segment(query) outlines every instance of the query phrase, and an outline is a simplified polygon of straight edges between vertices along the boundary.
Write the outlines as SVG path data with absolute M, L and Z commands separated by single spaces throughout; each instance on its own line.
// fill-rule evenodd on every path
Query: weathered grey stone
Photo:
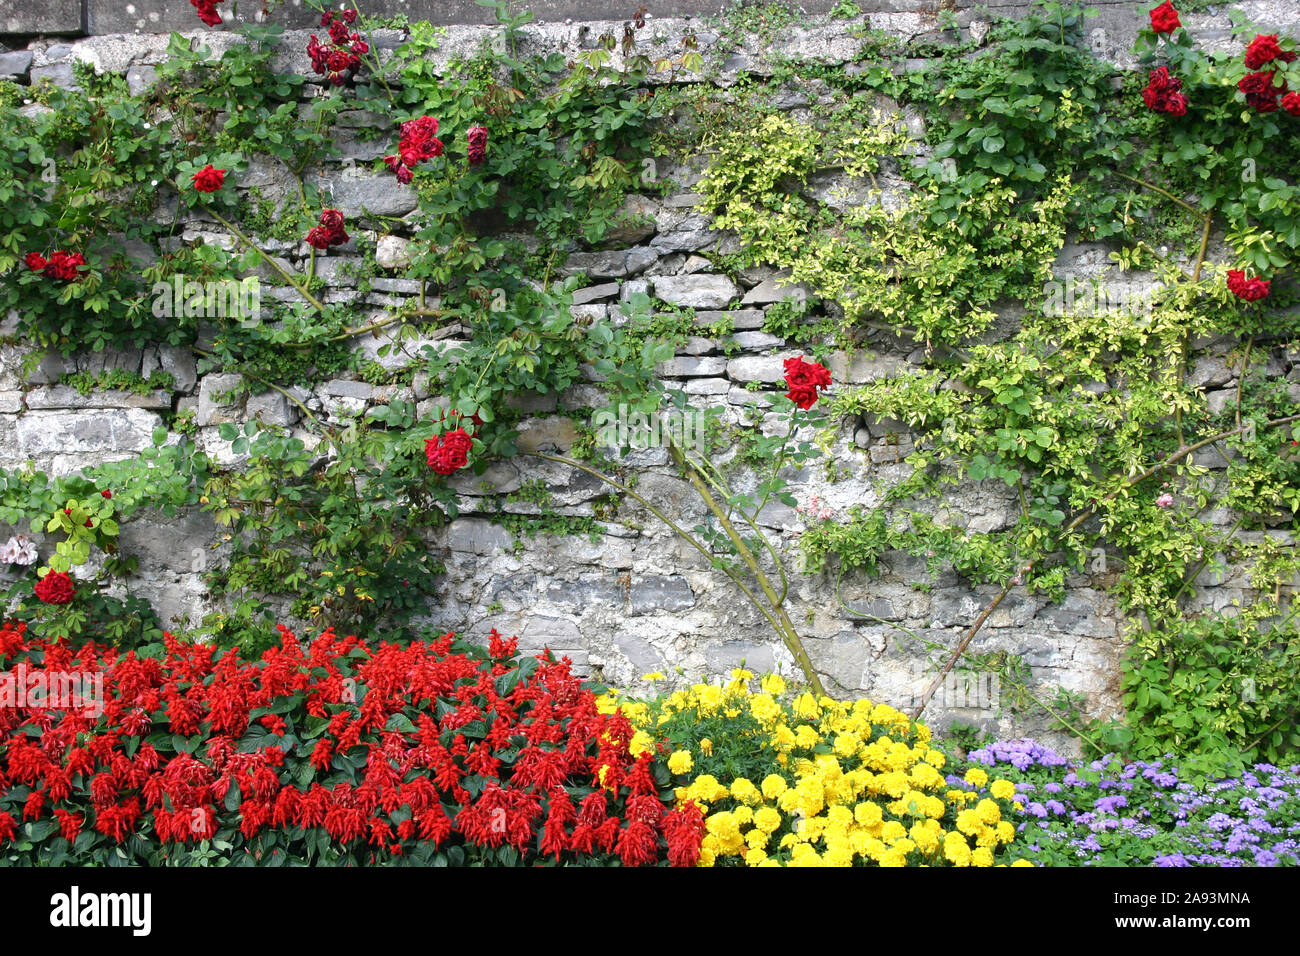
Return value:
M 1234 373 L 1228 368 L 1225 360 L 1218 356 L 1202 356 L 1196 359 L 1188 373 L 1186 383 L 1193 387 L 1212 388 L 1224 386 L 1235 379 Z
M 242 401 L 235 400 L 225 405 L 220 396 L 240 386 L 243 380 L 241 375 L 229 373 L 205 375 L 200 384 L 198 410 L 196 414 L 196 423 L 202 427 L 237 421 L 241 415 Z
M 112 453 L 135 452 L 151 446 L 153 430 L 163 423 L 158 415 L 147 410 L 131 408 L 111 410 L 31 411 L 19 416 L 16 427 L 16 438 L 19 455 L 23 457 L 42 458 L 52 455 L 71 455 L 102 452 Z
M 668 377 L 683 377 L 716 376 L 723 374 L 727 370 L 728 364 L 727 359 L 720 357 L 678 357 L 659 364 L 656 368 L 656 373 L 661 376 Z
M 33 389 L 26 394 L 27 407 L 33 409 L 139 408 L 171 409 L 171 395 L 166 391 L 158 390 L 142 394 L 119 390 L 103 390 L 84 395 L 69 386 L 60 385 Z
M 319 390 L 322 394 L 337 397 L 342 397 L 369 400 L 373 395 L 375 387 L 368 383 L 343 379 L 334 379 L 320 386 Z
M 627 261 L 627 253 L 622 251 L 603 251 L 588 253 L 575 253 L 568 256 L 560 270 L 560 275 L 571 275 L 582 274 L 597 278 L 622 277 L 628 274 Z
M 153 65 L 137 65 L 128 69 L 126 73 L 126 79 L 129 92 L 134 96 L 140 97 L 157 83 L 157 70 Z
M 806 301 L 812 297 L 811 291 L 806 285 L 799 283 L 781 285 L 782 279 L 775 277 L 766 280 L 747 292 L 741 300 L 742 305 L 764 304 L 780 302 L 790 299 L 797 301 Z
M 513 535 L 506 529 L 483 519 L 473 518 L 458 518 L 449 525 L 446 544 L 450 550 L 481 555 L 493 555 L 509 549 L 513 542 Z
M 23 392 L 14 390 L 0 392 L 0 413 L 14 414 L 23 411 Z
M 748 356 L 729 360 L 726 364 L 727 376 L 734 381 L 745 382 L 755 381 L 772 384 L 784 382 L 785 372 L 783 365 L 784 359 L 802 353 L 788 352 L 765 357 Z
M 686 580 L 679 576 L 652 576 L 634 579 L 629 592 L 630 615 L 635 616 L 664 611 L 673 612 L 687 609 L 695 605 L 695 595 Z
M 626 245 L 639 242 L 655 234 L 655 223 L 660 210 L 658 204 L 642 195 L 633 194 L 626 197 L 616 214 L 614 223 L 604 237 L 605 242 L 615 245 Z
M 731 387 L 729 382 L 723 378 L 696 378 L 684 383 L 682 387 L 687 394 L 708 395 L 725 395 Z
M 359 217 L 366 214 L 378 216 L 402 216 L 417 208 L 417 197 L 413 187 L 399 184 L 391 174 L 379 174 L 353 167 L 335 171 L 321 181 L 328 200 L 348 217 Z
M 57 34 L 80 33 L 82 25 L 82 12 L 80 0 L 8 0 L 0 14 L 0 33 L 17 34 Z
M 738 333 L 732 336 L 732 341 L 742 349 L 754 351 L 783 346 L 786 340 L 762 331 L 748 331 Z
M 415 279 L 378 277 L 374 277 L 369 280 L 372 289 L 383 292 L 396 293 L 410 295 L 418 294 L 420 290 L 420 281 Z M 440 304 L 440 300 L 435 299 L 425 303 L 431 308 L 435 308 Z
M 34 88 L 46 83 L 69 90 L 76 90 L 80 88 L 75 79 L 72 64 L 64 62 L 43 66 L 32 67 L 30 71 L 30 82 Z
M 141 571 L 162 569 L 183 573 L 200 573 L 207 569 L 209 561 L 208 546 L 216 536 L 217 528 L 211 515 L 196 510 L 183 512 L 171 517 L 156 513 L 149 513 L 138 516 L 120 526 L 119 544 L 122 552 L 139 558 Z
M 694 275 L 657 277 L 653 284 L 655 296 L 664 301 L 677 306 L 707 309 L 721 309 L 735 300 L 740 291 L 731 280 L 723 275 Z
M 409 265 L 411 257 L 410 244 L 409 240 L 397 236 L 387 235 L 379 238 L 376 247 L 375 259 L 378 267 L 388 269 L 401 269 Z
M 834 381 L 852 384 L 861 384 L 896 375 L 905 368 L 906 363 L 896 357 L 884 356 L 873 356 L 868 353 L 857 352 L 850 358 L 846 353 L 838 351 L 828 356 L 826 365 Z
M 775 672 L 776 668 L 775 656 L 772 647 L 743 641 L 728 641 L 721 643 L 708 645 L 704 652 L 706 660 L 711 668 L 725 675 L 734 669 L 743 667 L 755 673 Z
M 625 656 L 639 674 L 652 673 L 666 668 L 665 659 L 656 648 L 636 633 L 624 629 L 615 633 L 614 642 L 619 651 Z
M 298 408 L 291 404 L 285 395 L 277 391 L 267 391 L 252 395 L 247 400 L 245 412 L 248 418 L 258 420 L 264 424 L 285 427 L 292 425 L 298 418 Z
M 0 53 L 0 75 L 18 75 L 25 74 L 32 63 L 33 55 L 30 51 L 19 50 L 19 51 Z
M 597 301 L 598 300 L 616 298 L 619 292 L 619 283 L 615 282 L 596 285 L 576 290 L 573 294 L 572 302 L 575 306 Z
M 183 393 L 191 392 L 197 383 L 197 361 L 195 355 L 190 349 L 163 344 L 158 346 L 158 358 L 161 369 L 172 375 L 176 391 Z
M 559 416 L 553 416 L 542 419 L 534 419 L 521 423 L 516 445 L 520 453 L 529 454 L 540 451 L 555 453 L 566 454 L 578 437 L 577 427 L 571 419 Z
M 736 330 L 746 330 L 761 329 L 765 321 L 763 310 L 751 309 L 740 309 L 732 311 L 696 310 L 694 323 L 698 326 L 707 326 L 714 325 L 720 322 L 729 322 L 732 328 Z

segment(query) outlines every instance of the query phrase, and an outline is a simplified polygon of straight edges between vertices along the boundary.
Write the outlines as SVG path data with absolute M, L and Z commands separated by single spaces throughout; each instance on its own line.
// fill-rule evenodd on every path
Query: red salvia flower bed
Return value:
M 654 755 L 631 756 L 632 727 L 621 714 L 600 714 L 593 691 L 550 655 L 516 660 L 516 643 L 493 632 L 487 649 L 456 642 L 451 633 L 433 641 L 373 646 L 326 631 L 307 645 L 282 626 L 280 643 L 255 661 L 169 635 L 155 657 L 108 647 L 33 640 L 20 622 L 0 628 L 0 825 L 0 861 L 35 864 L 124 862 L 186 862 L 196 848 L 217 850 L 239 864 L 328 863 L 510 864 L 693 865 L 703 830 L 695 808 L 672 809 L 671 775 Z M 31 700 L 32 686 L 65 689 L 75 677 L 83 696 Z

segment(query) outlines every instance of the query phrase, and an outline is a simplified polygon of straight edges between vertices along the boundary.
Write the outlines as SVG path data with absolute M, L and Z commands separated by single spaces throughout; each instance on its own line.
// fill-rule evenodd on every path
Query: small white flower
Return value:
M 14 535 L 0 550 L 0 563 L 27 565 L 35 564 L 37 558 L 37 550 L 35 544 L 25 535 Z

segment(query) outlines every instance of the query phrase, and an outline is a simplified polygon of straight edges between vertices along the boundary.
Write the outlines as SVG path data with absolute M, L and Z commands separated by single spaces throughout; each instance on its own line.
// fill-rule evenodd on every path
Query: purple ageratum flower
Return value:
M 1122 795 L 1116 795 L 1099 798 L 1096 802 L 1095 807 L 1096 811 L 1102 813 L 1112 813 L 1119 809 L 1127 806 L 1127 798 Z
M 1156 857 L 1152 864 L 1157 867 L 1189 867 L 1192 865 L 1182 853 L 1173 854 Z
M 1216 830 L 1224 830 L 1234 826 L 1234 821 L 1226 814 L 1220 812 L 1214 814 L 1206 821 L 1206 825 L 1212 829 Z
M 1054 799 L 1046 801 L 1044 805 L 1046 809 L 1055 815 L 1064 815 L 1067 811 L 1065 805 L 1059 801 Z

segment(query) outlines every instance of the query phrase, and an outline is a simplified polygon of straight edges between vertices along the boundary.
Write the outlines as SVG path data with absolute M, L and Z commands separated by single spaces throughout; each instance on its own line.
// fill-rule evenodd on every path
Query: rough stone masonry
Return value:
M 492 628 L 520 636 L 525 651 L 550 647 L 614 685 L 645 689 L 640 675 L 661 670 L 673 681 L 718 677 L 736 666 L 793 673 L 793 660 L 760 617 L 702 558 L 633 502 L 602 522 L 599 538 L 543 536 L 520 540 L 484 516 L 483 500 L 542 480 L 558 515 L 595 516 L 593 500 L 610 491 L 587 474 L 523 456 L 493 464 L 484 476 L 455 476 L 463 512 L 429 543 L 447 566 L 443 600 L 429 611 L 431 623 L 481 638 Z M 610 317 L 631 294 L 643 291 L 670 305 L 694 308 L 700 332 L 658 370 L 663 379 L 736 424 L 780 384 L 782 359 L 799 351 L 763 329 L 766 310 L 797 291 L 772 270 L 754 269 L 734 280 L 714 271 L 713 259 L 736 241 L 693 210 L 701 160 L 687 157 L 664 171 L 682 190 L 663 199 L 632 195 L 618 248 L 572 254 L 562 272 L 591 280 L 575 297 L 575 316 Z M 257 419 L 313 441 L 294 405 L 278 392 L 263 392 L 231 405 L 223 398 L 239 380 L 228 372 L 198 376 L 192 351 L 166 346 L 116 353 L 42 356 L 33 373 L 22 372 L 25 346 L 0 346 L 0 466 L 30 466 L 57 475 L 138 453 L 169 412 L 193 412 L 199 445 L 219 462 L 239 466 L 217 426 Z M 927 580 L 922 560 L 892 552 L 880 579 L 846 578 L 839 604 L 833 575 L 793 575 L 789 609 L 831 691 L 905 706 L 925 687 L 934 647 L 950 648 L 995 592 L 991 587 L 968 587 L 948 572 L 925 591 L 913 586 Z M 120 2 L 4 0 L 0 25 L 0 74 L 24 83 L 73 84 L 75 61 L 124 75 L 135 90 L 150 85 L 173 28 L 220 49 L 232 38 L 197 30 L 188 0 Z M 1016 591 L 995 611 L 969 653 L 1004 651 L 1023 657 L 1045 694 L 1058 687 L 1084 695 L 1088 715 L 1105 717 L 1117 712 L 1121 620 L 1098 575 L 1079 574 L 1060 604 Z M 149 599 L 171 626 L 193 624 L 217 608 L 204 589 L 201 560 L 220 537 L 209 516 L 195 511 L 172 519 L 145 516 L 123 526 L 122 549 L 141 558 L 129 589 Z M 900 423 L 870 419 L 847 423 L 833 452 L 847 476 L 833 483 L 812 469 L 787 473 L 801 502 L 816 495 L 841 518 L 850 505 L 877 503 L 884 489 L 907 474 L 912 438 Z M 375 116 L 343 113 L 340 122 L 345 161 L 321 171 L 321 183 L 347 215 L 405 216 L 415 208 L 415 194 L 366 167 L 385 147 L 352 135 Z M 417 282 L 401 277 L 410 238 L 399 229 L 375 238 L 381 275 L 362 296 L 346 267 L 359 261 L 354 243 L 317 262 L 331 283 L 331 301 L 349 301 L 376 318 L 418 292 Z M 833 19 L 790 30 L 775 48 L 751 43 L 732 53 L 712 82 L 725 89 L 743 72 L 770 75 L 773 55 L 850 66 L 859 48 Z M 440 402 L 419 374 L 411 387 L 378 387 L 352 379 L 321 381 L 293 393 L 315 414 L 335 423 L 398 396 L 416 401 L 423 416 Z M 517 396 L 529 416 L 521 427 L 520 449 L 568 448 L 577 435 L 568 411 L 592 409 L 603 399 L 594 385 L 583 383 L 558 396 Z M 926 716 L 940 726 L 956 718 L 1008 735 L 1044 731 L 1002 706 L 988 682 L 944 688 Z M 618 4 L 533 3 L 540 21 L 525 27 L 526 53 L 575 52 L 616 23 L 564 20 Z M 1014 520 L 1015 502 L 1007 495 L 972 485 L 955 489 L 938 519 L 973 532 L 997 531 Z M 369 3 L 369 7 L 431 17 L 435 5 L 447 30 L 437 64 L 476 47 L 490 27 L 476 24 L 484 9 L 466 3 Z M 834 356 L 831 371 L 838 382 L 860 383 L 896 373 L 923 358 L 913 347 L 883 336 L 868 351 Z M 691 526 L 704 512 L 692 490 L 671 471 L 661 450 L 643 451 L 640 492 Z M 880 0 L 861 4 L 873 28 L 909 40 L 950 37 L 929 3 Z M 86 397 L 59 382 L 63 374 L 106 369 L 171 372 L 176 387 L 146 395 L 101 390 Z M 1221 406 L 1234 394 L 1237 374 L 1216 342 L 1202 342 L 1190 378 Z M 1128 3 L 1100 3 L 1098 48 L 1120 65 L 1141 11 Z M 1097 274 L 1107 262 L 1104 248 L 1081 244 L 1062 251 L 1055 270 L 1061 280 Z M 1202 578 L 1199 600 L 1218 610 L 1248 595 L 1247 582 L 1230 570 Z M 766 508 L 759 521 L 792 556 L 804 518 L 780 504 Z M 1232 45 L 1227 8 L 1184 17 L 1206 43 Z M 1233 5 L 1261 23 L 1289 27 L 1294 10 L 1289 3 L 1251 0 Z M 291 187 L 284 170 L 256 162 L 245 179 L 271 198 Z M 381 357 L 382 335 L 352 343 L 389 369 L 414 361 L 421 341 Z M 785 107 L 800 119 L 825 92 L 816 82 L 786 90 Z M 954 21 L 963 38 L 988 34 L 987 14 L 961 2 Z M 814 184 L 819 198 L 862 196 L 860 184 L 829 173 Z M 283 68 L 308 72 L 304 31 L 287 33 Z M 1269 374 L 1288 377 L 1300 401 L 1300 355 L 1270 356 Z M 671 42 L 697 21 L 662 16 L 652 23 Z M 182 237 L 228 241 L 198 218 L 188 221 Z M 297 266 L 307 249 L 268 240 L 265 247 Z M 712 3 L 675 0 L 682 14 L 711 13 Z M 884 170 L 885 201 L 907 185 Z M 735 329 L 722 339 L 704 333 L 722 317 Z M 506 510 L 536 514 L 538 505 L 515 500 Z M 699 43 L 705 51 L 719 36 L 701 27 Z M 1208 448 L 1197 463 L 1224 467 Z M 992 4 L 993 13 L 1023 9 L 1023 4 Z M 904 114 L 908 129 L 917 130 L 923 117 Z

